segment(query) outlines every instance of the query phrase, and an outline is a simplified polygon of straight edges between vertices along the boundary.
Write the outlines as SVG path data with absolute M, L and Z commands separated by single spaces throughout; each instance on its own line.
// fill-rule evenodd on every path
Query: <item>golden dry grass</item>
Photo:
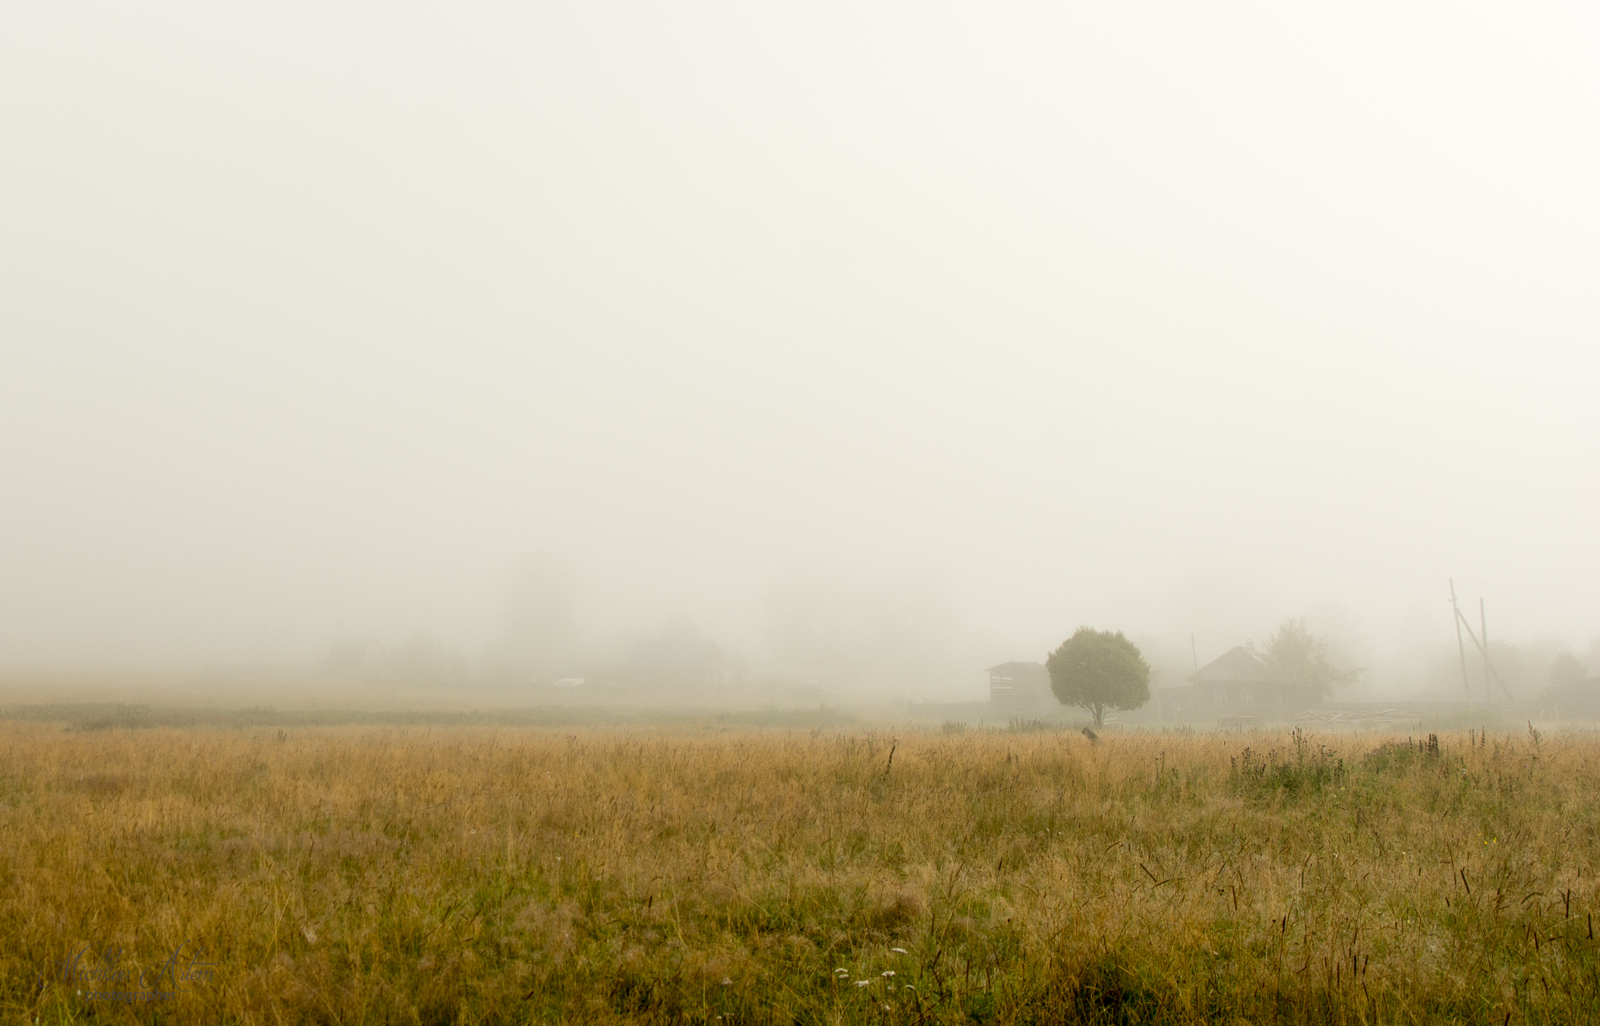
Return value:
M 0 723 L 0 1014 L 13 1021 L 336 1022 L 347 1023 L 650 1022 L 1570 1022 L 1600 1019 L 1600 963 L 1590 918 L 1600 897 L 1600 742 L 1593 737 L 1445 736 L 1436 756 L 1399 738 L 1124 734 L 1091 745 L 1077 734 L 563 732 L 529 729 L 66 730 L 43 723 Z M 137 1004 L 91 999 L 97 988 L 137 989 L 137 974 L 176 997 Z M 181 944 L 187 958 L 215 964 L 209 980 L 159 968 Z

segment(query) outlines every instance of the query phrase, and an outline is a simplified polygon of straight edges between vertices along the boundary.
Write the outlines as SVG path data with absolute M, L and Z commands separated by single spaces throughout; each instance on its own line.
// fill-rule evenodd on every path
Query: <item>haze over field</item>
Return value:
M 420 637 L 479 664 L 530 636 L 606 654 L 663 633 L 710 638 L 758 669 L 830 659 L 878 668 L 884 688 L 973 695 L 986 664 L 1041 657 L 1080 624 L 1122 629 L 1181 672 L 1193 630 L 1201 661 L 1302 614 L 1386 688 L 1423 687 L 1439 652 L 1455 653 L 1446 580 L 1487 603 L 1492 636 L 1574 653 L 1600 673 L 1600 541 L 1596 532 L 1600 294 L 1600 13 L 1589 7 L 1342 4 L 1320 13 L 1260 4 L 1173 6 L 682 5 L 270 6 L 256 12 L 154 2 L 130 7 L 8 4 L 0 26 L 0 666 L 14 671 L 311 664 L 348 638 L 398 646 Z

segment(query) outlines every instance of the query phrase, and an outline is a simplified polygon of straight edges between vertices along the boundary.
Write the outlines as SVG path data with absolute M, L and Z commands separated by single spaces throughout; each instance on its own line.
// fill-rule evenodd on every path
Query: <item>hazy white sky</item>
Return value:
M 1381 4 L 1037 5 L 229 5 L 11 3 L 0 18 L 0 665 L 31 666 L 308 658 L 337 635 L 399 637 L 419 628 L 472 651 L 493 637 L 513 563 L 534 554 L 571 566 L 593 634 L 649 629 L 687 612 L 712 635 L 759 655 L 774 588 L 929 597 L 998 658 L 1036 657 L 1080 624 L 1188 635 L 1218 650 L 1317 604 L 1339 604 L 1375 635 L 1427 623 L 1448 632 L 1447 577 L 1488 600 L 1497 632 L 1585 639 L 1600 632 L 1600 537 L 1595 530 L 1600 355 L 1600 16 L 1592 5 Z

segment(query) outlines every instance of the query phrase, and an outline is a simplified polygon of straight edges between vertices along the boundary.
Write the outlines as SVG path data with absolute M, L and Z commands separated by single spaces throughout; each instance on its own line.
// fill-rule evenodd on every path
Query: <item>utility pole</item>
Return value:
M 1464 689 L 1470 702 L 1470 691 L 1465 654 L 1464 643 L 1461 632 L 1461 621 L 1462 615 L 1459 610 L 1452 578 L 1450 584 L 1451 598 L 1458 643 L 1458 650 L 1460 658 Z
M 1195 642 L 1195 635 L 1193 631 L 1191 631 L 1191 645 L 1192 657 L 1194 664 L 1195 672 L 1198 673 L 1199 667 L 1198 665 L 1197 650 Z
M 1473 632 L 1470 623 L 1459 609 L 1451 580 L 1452 604 L 1456 619 L 1456 627 L 1464 684 L 1470 701 L 1470 689 L 1462 635 L 1463 629 L 1482 655 L 1485 669 L 1485 699 L 1487 704 L 1492 703 L 1492 693 L 1488 683 L 1491 677 L 1498 683 L 1507 702 L 1512 702 L 1512 695 L 1490 660 L 1487 641 L 1486 626 L 1485 601 L 1480 598 L 1480 630 L 1483 635 Z
M 1491 693 L 1488 687 L 1493 670 L 1489 661 L 1488 640 L 1486 625 L 1485 603 L 1483 598 L 1480 598 L 1480 634 L 1485 671 L 1486 706 L 1491 700 Z

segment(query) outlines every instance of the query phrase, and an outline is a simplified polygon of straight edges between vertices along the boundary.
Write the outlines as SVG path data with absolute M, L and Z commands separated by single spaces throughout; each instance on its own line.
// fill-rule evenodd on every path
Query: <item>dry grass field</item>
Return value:
M 59 724 L 9 721 L 0 731 L 0 1015 L 10 1022 L 359 1023 L 641 1022 L 750 1023 L 1581 1022 L 1600 1019 L 1600 946 L 1592 920 L 1600 900 L 1600 743 L 1593 736 L 1449 735 L 1427 742 L 1368 736 L 1113 734 L 1094 744 L 1076 733 L 500 729 L 351 726 L 295 729 L 154 728 L 68 731 Z

